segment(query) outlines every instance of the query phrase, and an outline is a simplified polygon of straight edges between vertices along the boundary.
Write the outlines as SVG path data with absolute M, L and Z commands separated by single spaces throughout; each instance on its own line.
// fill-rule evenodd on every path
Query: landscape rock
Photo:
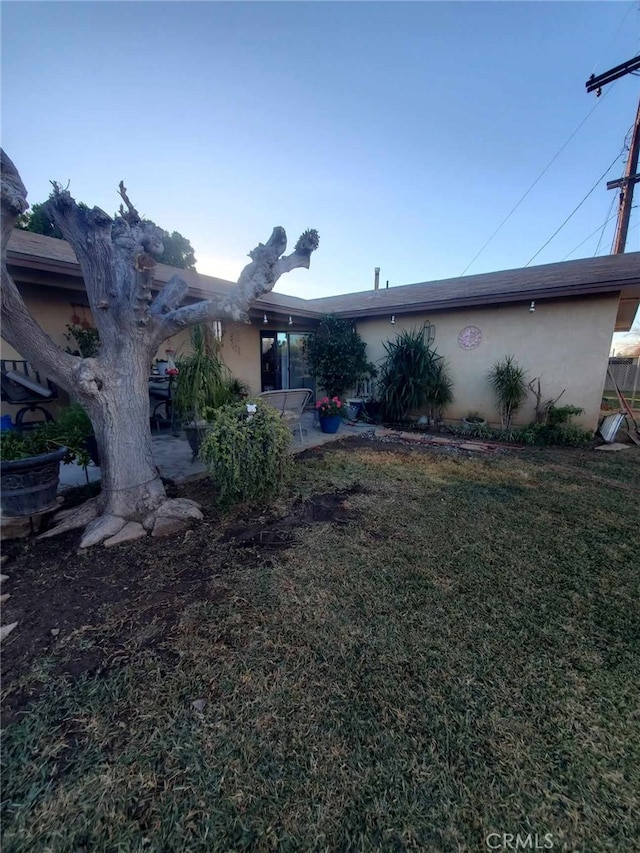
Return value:
M 148 534 L 141 523 L 135 522 L 129 522 L 114 536 L 105 540 L 103 544 L 105 547 L 109 547 L 130 541 L 134 541 L 144 537 Z
M 610 443 L 604 444 L 594 448 L 598 451 L 613 452 L 617 452 L 628 449 L 630 445 L 617 442 Z
M 98 499 L 94 498 L 78 506 L 63 510 L 59 510 L 55 515 L 53 519 L 53 526 L 48 530 L 37 537 L 38 540 L 52 537 L 67 531 L 84 527 L 98 515 Z
M 17 627 L 18 623 L 17 621 L 0 627 L 0 643 Z
M 51 630 L 51 634 L 55 637 L 57 637 L 60 633 L 60 629 L 58 628 L 52 628 Z
M 0 604 L 2 604 L 6 602 L 11 596 L 11 594 L 10 593 L 7 593 L 0 595 Z
M 203 710 L 206 705 L 206 700 L 204 699 L 197 699 L 192 702 L 192 706 L 195 710 L 199 711 L 203 711 Z
M 87 548 L 99 543 L 106 539 L 114 536 L 124 527 L 126 523 L 124 519 L 120 517 L 111 515 L 104 515 L 95 519 L 88 524 L 80 543 L 80 548 Z
M 0 565 L 3 566 L 8 562 L 9 558 L 9 556 L 5 554 L 0 557 Z
M 5 581 L 9 579 L 9 576 L 4 574 L 0 574 L 0 584 Z
M 165 501 L 155 512 L 156 517 L 192 518 L 199 520 L 203 520 L 203 515 L 197 503 L 189 499 L 181 498 Z
M 156 537 L 170 535 L 185 530 L 188 524 L 188 520 L 183 518 L 178 518 L 165 516 L 161 516 L 156 519 L 151 536 Z

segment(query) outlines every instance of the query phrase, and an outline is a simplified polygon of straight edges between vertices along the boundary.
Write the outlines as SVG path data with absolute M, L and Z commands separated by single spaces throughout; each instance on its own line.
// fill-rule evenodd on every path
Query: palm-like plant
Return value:
M 452 383 L 441 356 L 429 346 L 427 338 L 427 327 L 418 330 L 404 331 L 398 334 L 395 340 L 385 342 L 384 346 L 387 354 L 380 369 L 379 392 L 385 416 L 392 420 L 404 420 L 409 413 L 425 405 L 429 406 L 429 416 L 433 419 L 440 419 L 443 407 L 453 400 Z
M 495 394 L 500 412 L 502 428 L 509 429 L 512 420 L 526 398 L 528 387 L 526 379 L 526 372 L 515 360 L 515 356 L 507 355 L 503 360 L 495 363 L 488 374 L 487 379 Z
M 178 361 L 179 372 L 173 397 L 173 403 L 178 414 L 183 417 L 191 417 L 196 425 L 200 421 L 204 408 L 217 408 L 232 401 L 234 396 L 230 389 L 230 373 L 219 354 L 217 343 L 208 339 L 204 328 L 199 325 L 191 328 L 190 335 L 193 353 Z

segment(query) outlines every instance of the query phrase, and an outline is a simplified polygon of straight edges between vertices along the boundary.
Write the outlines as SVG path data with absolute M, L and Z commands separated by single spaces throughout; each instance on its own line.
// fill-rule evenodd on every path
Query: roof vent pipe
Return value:
M 380 268 L 375 266 L 374 271 L 375 275 L 374 276 L 374 290 L 378 290 L 379 288 L 379 280 Z
M 387 280 L 386 283 L 386 289 L 390 288 L 389 287 L 389 280 Z

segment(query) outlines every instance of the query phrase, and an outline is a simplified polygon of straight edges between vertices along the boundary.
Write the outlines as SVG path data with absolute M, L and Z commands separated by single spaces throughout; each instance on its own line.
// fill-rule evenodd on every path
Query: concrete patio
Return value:
M 205 475 L 205 467 L 199 459 L 192 461 L 191 449 L 184 435 L 176 436 L 165 430 L 152 432 L 152 443 L 154 460 L 162 477 L 177 482 L 183 482 L 190 479 L 197 479 Z M 353 435 L 364 435 L 373 431 L 375 426 L 366 424 L 352 425 L 343 421 L 337 434 L 326 434 L 321 432 L 319 425 L 314 424 L 314 412 L 305 412 L 302 417 L 303 437 L 301 442 L 299 430 L 294 431 L 291 450 L 296 453 Z M 60 465 L 60 491 L 100 480 L 100 468 L 90 465 L 86 471 L 76 464 Z

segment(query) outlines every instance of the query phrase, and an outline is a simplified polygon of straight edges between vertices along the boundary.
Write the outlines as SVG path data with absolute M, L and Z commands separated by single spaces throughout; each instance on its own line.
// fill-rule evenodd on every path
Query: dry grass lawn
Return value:
M 481 459 L 361 442 L 305 455 L 297 464 L 295 485 L 270 509 L 242 507 L 225 517 L 209 507 L 206 521 L 184 539 L 145 541 L 81 557 L 73 534 L 52 544 L 15 543 L 8 568 L 26 644 L 17 628 L 6 646 L 3 800 L 4 851 L 155 851 L 483 851 L 488 833 L 553 834 L 554 851 L 637 851 L 640 837 L 639 535 L 640 451 L 609 455 L 577 450 L 527 450 Z M 56 639 L 46 633 L 55 615 L 41 613 L 52 600 L 65 616 Z M 190 494 L 206 499 L 206 489 L 191 487 Z

